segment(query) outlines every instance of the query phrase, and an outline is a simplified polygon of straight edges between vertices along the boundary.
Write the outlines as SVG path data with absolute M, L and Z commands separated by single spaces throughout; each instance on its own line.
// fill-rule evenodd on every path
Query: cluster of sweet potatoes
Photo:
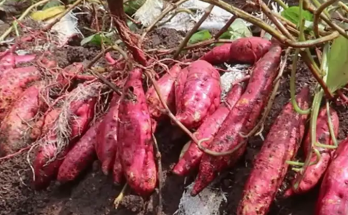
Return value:
M 122 93 L 113 92 L 93 77 L 83 74 L 84 65 L 77 63 L 58 71 L 56 62 L 43 58 L 37 59 L 34 55 L 21 56 L 8 52 L 0 53 L 0 144 L 0 155 L 5 156 L 26 147 L 32 147 L 35 154 L 32 164 L 33 170 L 33 184 L 36 189 L 44 189 L 54 180 L 63 183 L 73 181 L 96 160 L 100 160 L 102 173 L 112 176 L 115 184 L 127 183 L 138 195 L 147 196 L 154 191 L 158 181 L 158 168 L 155 161 L 154 136 L 160 121 L 168 118 L 168 110 L 175 115 L 172 125 L 181 124 L 193 133 L 194 138 L 189 142 L 172 171 L 177 175 L 185 176 L 194 171 L 198 172 L 191 195 L 197 195 L 215 179 L 219 173 L 233 166 L 246 151 L 248 135 L 253 129 L 267 104 L 277 76 L 281 59 L 282 49 L 279 45 L 258 37 L 239 39 L 231 43 L 215 47 L 199 59 L 187 64 L 175 64 L 151 86 L 144 86 L 145 69 L 137 68 L 126 72 L 127 77 L 118 77 L 114 84 L 122 88 Z M 284 180 L 289 168 L 288 161 L 294 159 L 301 145 L 308 116 L 297 113 L 289 101 L 275 120 L 254 162 L 254 166 L 245 185 L 243 196 L 238 208 L 237 214 L 267 214 L 270 206 Z M 316 214 L 325 214 L 346 209 L 341 202 L 348 200 L 344 192 L 346 184 L 340 180 L 348 174 L 340 169 L 346 158 L 347 141 L 343 141 L 337 151 L 318 146 L 313 147 L 322 156 L 312 153 L 311 164 L 304 174 L 298 173 L 284 196 L 304 193 L 313 188 L 324 176 Z M 212 65 L 225 62 L 253 64 L 250 78 L 247 83 L 234 83 L 224 99 L 221 99 L 220 72 Z M 323 108 L 319 113 L 316 132 L 317 142 L 327 145 L 333 145 L 331 135 L 338 135 L 338 114 L 331 108 L 330 115 L 333 126 L 333 134 L 329 132 L 327 109 Z M 304 87 L 296 98 L 300 108 L 305 109 L 309 107 L 310 96 L 308 87 Z M 309 131 L 303 142 L 305 156 L 313 149 Z M 17 63 L 35 60 L 41 61 L 34 66 L 17 67 Z M 337 188 L 338 179 L 342 184 L 342 190 Z M 298 177 L 304 178 L 296 185 Z

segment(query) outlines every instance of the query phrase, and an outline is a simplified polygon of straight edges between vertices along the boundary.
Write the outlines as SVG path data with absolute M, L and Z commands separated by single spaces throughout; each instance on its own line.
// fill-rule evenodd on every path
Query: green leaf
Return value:
M 227 31 L 223 33 L 219 38 L 220 39 L 230 39 L 231 38 L 231 34 L 230 31 Z
M 54 17 L 64 12 L 65 11 L 65 7 L 62 5 L 58 5 L 60 6 L 50 7 L 49 8 L 42 10 L 36 11 L 31 14 L 31 18 L 36 21 L 41 21 L 49 19 Z
M 125 13 L 131 16 L 132 15 L 145 3 L 145 0 L 130 0 L 132 1 L 127 1 L 124 5 L 124 9 Z
M 43 10 L 53 7 L 59 6 L 62 5 L 60 1 L 58 0 L 53 0 L 51 1 L 50 1 L 44 5 L 45 6 L 41 9 Z
M 134 32 L 134 31 L 138 29 L 137 25 L 133 22 L 131 20 L 127 19 L 127 24 L 130 30 Z
M 225 32 L 218 38 L 222 39 L 226 39 L 235 40 L 239 38 L 246 37 L 251 37 L 252 35 L 251 31 L 243 20 L 238 18 L 231 24 L 228 30 L 228 31 Z M 221 45 L 224 43 L 216 43 L 215 46 Z
M 203 30 L 199 31 L 193 34 L 190 39 L 188 43 L 191 44 L 192 44 L 203 41 L 207 40 L 212 38 L 212 36 L 208 30 Z
M 333 93 L 337 90 L 345 86 L 348 82 L 348 40 L 342 36 L 340 36 L 334 40 L 328 55 L 328 68 L 327 81 L 327 85 L 330 91 Z
M 81 46 L 88 44 L 90 44 L 101 45 L 102 39 L 100 34 L 94 34 L 92 35 L 91 35 L 81 40 L 80 45 L 81 43 Z
M 232 23 L 229 29 L 230 29 L 229 31 L 231 36 L 230 37 L 231 40 L 235 40 L 244 37 L 251 37 L 252 35 L 251 31 L 250 30 L 246 24 L 243 20 L 238 18 Z
M 299 20 L 299 7 L 297 6 L 291 6 L 293 7 L 289 7 L 281 12 L 281 16 L 282 16 L 290 21 L 295 24 L 298 24 Z M 313 14 L 312 14 L 308 11 L 307 10 L 303 10 L 302 13 L 304 19 L 308 21 L 313 21 Z

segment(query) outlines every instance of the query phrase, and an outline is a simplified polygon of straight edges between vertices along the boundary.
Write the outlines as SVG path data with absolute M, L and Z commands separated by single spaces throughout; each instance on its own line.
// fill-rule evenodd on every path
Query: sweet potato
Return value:
M 60 108 L 61 109 L 59 115 L 52 125 L 52 127 L 45 136 L 39 140 L 42 143 L 34 161 L 34 171 L 35 175 L 33 185 L 35 189 L 45 189 L 56 176 L 64 157 L 69 151 L 78 138 L 88 129 L 88 125 L 94 116 L 96 103 L 101 85 L 99 83 L 95 83 L 86 86 L 80 85 L 75 89 L 71 91 Z
M 237 84 L 232 87 L 230 91 L 227 95 L 225 103 L 222 103 L 218 109 L 211 115 L 205 119 L 201 126 L 199 127 L 195 133 L 196 138 L 200 140 L 203 139 L 208 139 L 211 141 L 205 141 L 201 144 L 206 148 L 212 140 L 218 130 L 230 111 L 236 103 L 242 94 L 243 88 L 241 85 Z M 191 141 L 188 148 L 175 166 L 173 170 L 175 174 L 183 176 L 189 173 L 190 171 L 198 166 L 202 156 L 203 152 L 198 148 L 197 143 Z
M 236 148 L 246 140 L 241 134 L 247 134 L 252 130 L 264 107 L 267 104 L 270 93 L 273 87 L 273 82 L 276 77 L 280 61 L 281 53 L 281 48 L 278 46 L 274 46 L 257 62 L 254 68 L 248 84 L 246 90 L 225 119 L 216 135 L 208 148 L 216 152 L 222 152 L 231 150 Z M 197 195 L 198 193 L 212 182 L 217 175 L 217 173 L 232 165 L 239 159 L 246 149 L 246 144 L 244 144 L 233 153 L 235 154 L 223 156 L 213 156 L 206 154 L 203 155 L 200 163 L 199 170 L 191 195 Z
M 316 164 L 308 166 L 308 167 L 299 186 L 296 190 L 292 186 L 285 193 L 284 196 L 288 197 L 294 194 L 301 194 L 306 192 L 315 187 L 325 172 L 328 166 L 332 156 L 335 150 L 326 148 L 316 147 L 316 149 L 320 152 L 321 156 L 319 160 Z M 326 108 L 323 108 L 320 112 L 317 121 L 316 135 L 318 143 L 329 145 L 333 144 L 329 130 L 327 112 Z M 334 109 L 330 108 L 330 113 L 334 131 L 335 136 L 338 136 L 339 120 L 337 113 Z M 308 150 L 311 146 L 310 133 L 309 131 L 304 142 L 304 152 L 305 158 L 308 154 Z M 314 153 L 312 153 L 311 163 L 316 162 L 318 156 Z M 292 185 L 296 182 L 296 178 L 300 175 L 298 173 L 293 181 Z
M 151 130 L 151 124 L 150 115 L 147 107 L 145 95 L 142 86 L 141 78 L 142 70 L 137 68 L 130 72 L 130 74 L 124 88 L 123 95 L 120 102 L 119 111 L 118 134 L 117 133 L 118 141 L 117 147 L 125 177 L 129 186 L 137 193 L 142 196 L 146 196 L 153 192 L 155 188 L 157 180 L 157 171 L 154 159 L 153 144 Z
M 97 122 L 96 124 L 89 128 L 86 132 L 72 148 L 67 154 L 59 168 L 57 179 L 58 181 L 63 183 L 67 182 L 72 181 L 83 171 L 89 166 L 91 165 L 96 157 L 95 148 L 96 139 L 97 133 L 97 129 L 100 123 L 101 122 Z
M 106 175 L 112 170 L 115 158 L 116 152 L 117 146 L 116 148 L 117 140 L 117 131 L 118 115 L 119 101 L 120 97 L 115 92 L 112 99 L 110 103 L 110 107 L 109 109 L 103 118 L 102 122 L 98 128 L 97 141 L 95 145 L 95 149 L 99 160 L 101 163 L 102 172 Z
M 39 111 L 44 108 L 44 104 L 41 100 L 40 93 L 41 88 L 40 85 L 33 85 L 27 89 L 21 94 L 19 98 L 14 104 L 11 109 L 5 117 L 1 123 L 0 132 L 0 155 L 3 156 L 14 152 L 26 146 L 30 142 L 30 138 L 31 124 L 33 124 L 33 120 Z
M 220 79 L 219 72 L 209 63 L 205 61 L 201 60 L 197 60 L 189 65 L 184 73 L 185 77 L 179 76 L 180 79 L 184 79 L 185 81 L 183 85 L 181 83 L 177 85 L 178 89 L 175 96 L 176 102 L 176 118 L 188 128 L 197 128 L 203 121 L 207 116 L 212 114 L 218 107 L 220 103 L 221 90 L 220 85 Z
M 39 80 L 41 76 L 39 70 L 35 67 L 31 66 L 29 67 L 25 67 L 8 70 L 0 76 L 0 120 L 1 122 L 7 113 L 6 113 L 13 103 L 18 97 L 24 91 L 28 84 L 35 81 Z
M 238 207 L 237 214 L 240 215 L 263 215 L 268 213 L 271 204 L 275 196 L 285 177 L 289 165 L 285 162 L 288 160 L 292 160 L 296 154 L 298 149 L 299 148 L 304 134 L 305 124 L 308 115 L 301 115 L 294 110 L 291 102 L 289 102 L 283 109 L 274 122 L 267 136 L 259 153 L 255 159 L 253 168 L 246 183 L 243 193 L 243 197 Z M 302 109 L 308 109 L 309 93 L 309 88 L 305 87 L 301 91 L 296 97 L 297 102 Z
M 321 183 L 319 195 L 317 202 L 316 207 L 315 215 L 339 215 L 348 214 L 348 191 L 347 187 L 348 181 L 348 155 L 348 138 L 347 138 L 340 143 L 329 165 Z
M 84 66 L 82 63 L 76 62 L 78 63 L 74 63 L 64 68 L 62 72 L 59 73 L 56 78 L 56 86 L 53 87 L 56 87 L 65 88 L 71 84 L 73 78 L 78 75 L 81 74 L 84 68 Z
M 242 63 L 247 63 L 251 64 L 257 61 L 270 49 L 271 45 L 271 41 L 258 37 L 249 37 L 245 38 L 241 38 L 236 40 L 231 43 L 225 44 L 215 47 L 200 58 L 202 60 L 204 60 L 212 64 L 231 63 L 239 62 Z
M 116 149 L 116 153 L 114 161 L 113 170 L 113 179 L 114 183 L 118 185 L 122 183 L 124 181 L 124 177 L 123 170 L 120 158 L 119 152 Z
M 43 115 L 34 125 L 31 132 L 31 136 L 30 136 L 32 140 L 36 140 L 43 135 L 45 135 L 51 128 L 58 117 L 60 113 L 61 109 L 59 108 L 54 108 L 46 114 Z
M 31 61 L 35 59 L 36 55 L 32 54 L 33 55 L 18 55 L 15 53 L 14 52 L 15 47 L 11 47 L 9 50 L 0 53 L 0 72 L 1 74 L 4 70 L 9 69 L 15 68 L 17 64 Z
M 181 70 L 180 66 L 176 64 L 169 71 L 169 72 L 162 76 L 157 82 L 157 84 L 164 99 L 164 100 L 172 112 L 174 112 L 175 106 L 175 98 L 174 83 L 176 79 L 177 76 Z M 146 97 L 150 114 L 151 117 L 155 120 L 159 120 L 163 113 L 164 108 L 155 90 L 154 86 L 151 86 L 146 93 Z

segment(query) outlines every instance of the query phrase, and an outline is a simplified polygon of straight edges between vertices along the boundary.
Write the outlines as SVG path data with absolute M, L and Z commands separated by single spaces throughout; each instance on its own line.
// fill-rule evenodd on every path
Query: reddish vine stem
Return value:
M 140 64 L 144 66 L 147 66 L 148 62 L 147 62 L 145 53 L 141 48 L 138 43 L 139 41 L 139 35 L 134 34 L 129 28 L 126 22 L 126 15 L 124 11 L 123 5 L 123 1 L 119 0 L 107 0 L 113 20 L 119 35 L 124 43 L 125 43 L 127 47 L 132 53 L 134 60 L 138 62 Z
M 89 71 L 93 76 L 97 77 L 100 81 L 106 85 L 119 95 L 122 95 L 122 90 L 114 84 L 107 80 L 105 77 L 98 73 L 90 69 L 98 60 L 108 52 L 115 49 L 121 53 L 122 55 L 126 55 L 127 56 L 122 49 L 121 49 L 116 46 L 112 46 L 114 47 L 109 47 L 105 49 L 96 56 L 86 65 L 85 69 L 89 69 Z

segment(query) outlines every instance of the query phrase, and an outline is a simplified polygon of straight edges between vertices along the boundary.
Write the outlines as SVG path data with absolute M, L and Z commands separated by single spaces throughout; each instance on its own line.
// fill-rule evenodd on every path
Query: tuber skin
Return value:
M 29 67 L 23 67 L 14 69 L 10 69 L 3 73 L 0 78 L 0 121 L 2 121 L 15 100 L 22 94 L 29 84 L 39 80 L 41 77 L 39 70 L 35 67 L 31 66 Z
M 33 54 L 29 55 L 18 55 L 14 52 L 16 47 L 15 45 L 8 50 L 4 52 L 0 52 L 0 74 L 4 71 L 8 69 L 12 69 L 16 67 L 17 64 L 22 63 L 29 62 L 35 59 L 36 55 Z
M 202 60 L 204 60 L 212 64 L 231 63 L 237 63 L 235 62 L 243 63 L 252 64 L 258 61 L 264 54 L 268 52 L 271 47 L 271 41 L 258 37 L 247 37 L 245 38 L 241 38 L 236 40 L 231 43 L 224 44 L 219 46 L 215 47 L 200 58 Z
M 35 117 L 39 112 L 45 108 L 45 104 L 41 101 L 40 92 L 41 88 L 40 85 L 33 85 L 24 91 L 14 103 L 12 107 L 4 119 L 1 123 L 0 132 L 0 155 L 3 156 L 14 153 L 24 147 L 31 142 L 30 134 L 31 128 L 31 124 L 33 124 Z
M 181 67 L 177 64 L 175 64 L 169 71 L 169 72 L 163 75 L 157 82 L 157 84 L 159 88 L 164 101 L 172 112 L 175 112 L 175 98 L 174 83 L 178 75 L 181 70 Z M 155 120 L 160 120 L 165 110 L 155 90 L 154 86 L 151 86 L 146 93 L 146 97 L 148 105 L 148 107 L 151 117 Z
M 141 196 L 148 196 L 154 191 L 157 181 L 157 172 L 154 157 L 151 122 L 150 118 L 150 114 L 147 106 L 141 78 L 142 70 L 137 68 L 130 72 L 128 79 L 125 84 L 119 108 L 118 139 L 117 150 L 119 154 L 123 170 L 128 184 L 135 192 Z
M 36 140 L 45 135 L 46 133 L 47 135 L 48 130 L 52 128 L 53 124 L 56 120 L 58 117 L 60 113 L 61 108 L 55 108 L 53 109 L 42 116 L 41 117 L 34 125 L 32 129 L 31 134 L 30 136 L 32 140 Z
M 114 158 L 113 169 L 113 178 L 114 184 L 119 185 L 123 183 L 124 181 L 124 174 L 120 158 L 119 152 L 116 149 L 115 160 Z
M 228 114 L 237 102 L 242 94 L 243 88 L 241 84 L 237 84 L 231 87 L 231 91 L 227 94 L 225 102 L 220 104 L 219 108 L 211 115 L 204 120 L 204 121 L 194 134 L 198 140 L 205 139 L 210 139 L 201 143 L 203 147 L 208 147 L 209 143 L 210 143 Z M 188 148 L 173 169 L 173 173 L 181 176 L 185 176 L 192 170 L 198 167 L 199 163 L 204 152 L 199 149 L 197 143 L 191 141 Z
M 175 95 L 176 101 L 176 119 L 188 128 L 193 129 L 198 128 L 205 118 L 213 113 L 218 107 L 220 103 L 221 89 L 219 72 L 209 63 L 203 60 L 197 60 L 184 69 L 183 75 L 180 73 L 176 87 L 177 87 Z
M 40 140 L 43 144 L 39 146 L 39 149 L 36 155 L 33 166 L 34 168 L 35 180 L 33 180 L 33 185 L 34 189 L 39 190 L 47 188 L 52 180 L 54 180 L 57 175 L 59 168 L 62 163 L 64 158 L 70 150 L 78 138 L 85 133 L 91 120 L 93 119 L 95 111 L 95 106 L 97 101 L 97 97 L 91 97 L 85 99 L 72 101 L 68 106 L 69 110 L 72 114 L 70 119 L 66 119 L 70 127 L 71 127 L 67 137 L 62 137 L 61 134 L 57 134 L 56 130 L 51 128 Z M 62 113 L 62 109 L 61 109 L 57 119 L 52 124 L 53 128 L 59 125 L 59 120 Z M 68 143 L 63 146 L 58 143 L 63 141 Z M 74 93 L 74 91 L 69 93 Z
M 98 128 L 97 141 L 95 145 L 95 149 L 99 160 L 101 162 L 101 166 L 102 172 L 107 176 L 113 168 L 114 161 L 117 148 L 117 133 L 118 113 L 120 96 L 114 93 L 112 99 L 110 103 L 110 107 L 109 109 L 103 118 L 102 122 Z
M 300 146 L 304 133 L 305 125 L 308 115 L 301 115 L 294 110 L 291 102 L 288 102 L 273 123 L 260 151 L 257 155 L 254 161 L 254 166 L 244 187 L 242 199 L 239 204 L 237 212 L 238 215 L 266 215 L 273 200 L 285 177 L 289 166 L 285 161 L 292 160 L 296 155 L 297 151 Z M 301 109 L 307 109 L 309 105 L 309 88 L 304 87 L 296 97 L 296 101 Z
M 317 202 L 316 207 L 315 215 L 339 215 L 348 214 L 348 191 L 347 187 L 348 181 L 348 156 L 347 158 L 348 150 L 348 138 L 347 138 L 340 143 L 335 153 L 334 154 L 321 183 L 319 195 Z
M 295 190 L 293 186 L 300 174 L 296 174 L 295 178 L 292 183 L 292 186 L 284 193 L 284 197 L 288 197 L 297 194 L 302 194 L 307 192 L 317 185 L 320 180 L 324 174 L 331 160 L 332 156 L 335 151 L 334 149 L 330 149 L 313 146 L 320 152 L 321 156 L 316 164 L 308 166 L 306 171 L 299 185 L 298 189 Z M 323 107 L 318 116 L 316 133 L 317 141 L 322 144 L 329 145 L 333 145 L 333 143 L 329 129 L 327 113 L 327 109 Z M 336 136 L 338 135 L 339 123 L 339 118 L 337 112 L 332 108 L 330 108 L 330 115 L 333 126 L 334 134 Z M 306 157 L 308 153 L 308 150 L 311 146 L 310 133 L 309 131 L 304 142 L 304 156 Z M 312 153 L 312 157 L 310 163 L 314 163 L 317 159 L 317 155 L 314 153 Z
M 59 168 L 57 177 L 57 181 L 64 183 L 72 181 L 76 179 L 80 173 L 90 166 L 96 158 L 95 147 L 97 133 L 97 129 L 100 123 L 101 122 L 97 122 L 96 124 L 89 128 L 86 132 L 78 141 L 67 154 Z
M 208 154 L 204 154 L 201 159 L 199 170 L 191 195 L 194 196 L 200 192 L 214 180 L 218 173 L 231 166 L 243 155 L 246 149 L 245 139 L 241 134 L 247 135 L 252 130 L 268 101 L 268 99 L 273 88 L 273 83 L 277 75 L 282 49 L 278 46 L 273 46 L 255 65 L 253 71 L 246 89 L 241 97 L 227 116 L 208 148 L 209 149 L 216 152 L 223 152 L 235 149 L 237 150 L 232 155 L 218 156 L 213 156 Z M 241 147 L 237 148 L 241 143 Z

